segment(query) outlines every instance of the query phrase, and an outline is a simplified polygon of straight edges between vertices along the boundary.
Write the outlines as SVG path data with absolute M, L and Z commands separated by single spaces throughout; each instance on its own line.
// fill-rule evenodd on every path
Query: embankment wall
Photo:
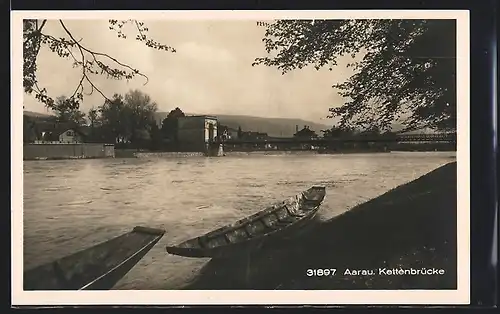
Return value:
M 23 160 L 55 159 L 74 159 L 97 158 L 115 158 L 114 144 L 92 143 L 82 143 L 66 144 L 60 143 L 54 144 L 24 144 L 23 149 Z

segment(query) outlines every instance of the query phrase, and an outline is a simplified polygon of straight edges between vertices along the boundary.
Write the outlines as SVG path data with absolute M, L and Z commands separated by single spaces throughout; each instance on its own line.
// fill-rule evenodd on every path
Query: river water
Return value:
M 142 158 L 47 161 L 24 161 L 24 268 L 28 269 L 83 249 L 131 230 L 136 225 L 164 228 L 167 232 L 160 241 L 117 285 L 115 289 L 178 289 L 193 279 L 208 259 L 197 259 L 168 255 L 165 250 L 166 244 L 175 244 L 241 218 L 317 184 L 327 186 L 327 196 L 319 213 L 320 219 L 329 219 L 346 211 L 397 186 L 415 179 L 455 158 L 454 152 L 394 153 L 322 155 L 307 153 L 279 153 L 268 155 L 260 153 L 232 153 L 220 158 L 146 156 Z

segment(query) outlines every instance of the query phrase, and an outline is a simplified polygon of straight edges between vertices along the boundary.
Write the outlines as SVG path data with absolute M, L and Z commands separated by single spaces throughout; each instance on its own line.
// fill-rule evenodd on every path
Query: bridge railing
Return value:
M 401 134 L 373 136 L 367 135 L 361 135 L 345 137 L 331 138 L 318 137 L 316 138 L 280 138 L 272 137 L 261 139 L 232 139 L 224 141 L 224 143 L 231 144 L 274 144 L 272 143 L 283 144 L 287 143 L 292 144 L 319 144 L 341 142 L 456 142 L 456 133 L 450 134 Z

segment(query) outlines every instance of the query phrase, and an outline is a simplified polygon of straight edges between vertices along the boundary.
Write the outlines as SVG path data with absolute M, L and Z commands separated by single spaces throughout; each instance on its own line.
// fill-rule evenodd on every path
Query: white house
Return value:
M 83 140 L 82 134 L 78 131 L 74 129 L 70 128 L 62 132 L 58 135 L 59 142 L 66 143 L 81 143 Z

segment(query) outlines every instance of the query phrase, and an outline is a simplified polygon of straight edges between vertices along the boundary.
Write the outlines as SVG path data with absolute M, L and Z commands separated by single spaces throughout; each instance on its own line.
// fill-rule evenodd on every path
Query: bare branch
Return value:
M 42 22 L 41 26 L 36 30 L 40 33 L 44 27 L 47 21 L 47 19 L 44 19 Z
M 137 75 L 145 78 L 144 86 L 149 82 L 149 78 L 145 74 L 125 63 L 105 53 L 94 51 L 85 46 L 81 43 L 83 38 L 77 40 L 73 34 L 62 20 L 58 20 L 60 25 L 64 31 L 68 38 L 56 38 L 51 35 L 41 33 L 42 29 L 45 27 L 47 20 L 43 20 L 39 28 L 36 26 L 36 22 L 25 20 L 23 36 L 24 38 L 24 65 L 23 70 L 24 74 L 23 85 L 26 93 L 34 93 L 35 97 L 49 108 L 53 108 L 55 104 L 54 99 L 48 96 L 46 89 L 39 87 L 36 75 L 36 67 L 38 52 L 42 44 L 47 45 L 51 51 L 57 53 L 59 57 L 72 59 L 74 67 L 81 67 L 81 77 L 74 91 L 66 101 L 69 108 L 78 108 L 81 101 L 83 101 L 83 95 L 91 95 L 96 90 L 104 99 L 110 100 L 92 81 L 90 74 L 100 75 L 105 74 L 108 78 L 129 80 L 133 78 Z M 150 39 L 144 34 L 147 30 L 143 23 L 135 21 L 136 28 L 139 33 L 137 40 L 145 41 L 147 46 L 160 50 L 175 52 L 175 49 L 158 43 Z M 84 84 L 90 85 L 90 92 L 85 92 Z M 121 68 L 116 68 L 109 65 L 106 62 L 114 63 Z M 76 47 L 80 56 L 75 55 L 72 49 Z M 121 38 L 127 38 L 122 32 Z

